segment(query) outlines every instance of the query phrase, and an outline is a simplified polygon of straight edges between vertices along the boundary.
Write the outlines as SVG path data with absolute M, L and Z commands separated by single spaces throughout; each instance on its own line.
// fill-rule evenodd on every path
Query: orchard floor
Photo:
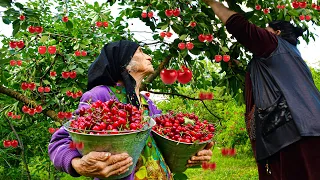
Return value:
M 234 157 L 225 157 L 221 155 L 220 148 L 215 148 L 213 151 L 213 155 L 212 162 L 216 162 L 217 168 L 213 171 L 208 171 L 210 170 L 205 171 L 200 168 L 192 168 L 188 169 L 185 173 L 189 178 L 191 180 L 247 180 L 258 180 L 258 175 L 256 165 L 253 157 L 249 157 L 241 154 Z M 60 179 L 62 180 L 86 180 L 89 178 L 73 178 L 69 176 Z

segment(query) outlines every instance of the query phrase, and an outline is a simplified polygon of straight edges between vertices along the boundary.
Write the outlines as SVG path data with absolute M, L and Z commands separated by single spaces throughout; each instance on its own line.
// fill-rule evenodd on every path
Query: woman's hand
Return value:
M 71 163 L 72 163 L 73 168 L 77 171 L 77 173 L 83 176 L 92 177 L 104 178 L 108 177 L 112 175 L 117 175 L 122 174 L 129 170 L 129 167 L 133 164 L 132 159 L 127 153 L 112 155 L 110 153 L 106 152 L 90 152 L 90 153 L 86 155 L 81 158 L 74 158 Z
M 194 156 L 191 157 L 188 161 L 187 167 L 196 166 L 196 165 L 200 165 L 204 162 L 207 162 L 211 160 L 212 154 L 211 148 L 214 144 L 215 143 L 212 142 L 208 143 L 204 149 L 200 151 Z

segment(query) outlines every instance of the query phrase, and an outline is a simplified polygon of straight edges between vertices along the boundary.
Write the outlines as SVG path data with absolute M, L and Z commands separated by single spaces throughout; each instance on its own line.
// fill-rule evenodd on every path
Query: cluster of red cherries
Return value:
M 199 121 L 199 118 L 193 113 L 182 113 L 180 112 L 176 114 L 172 111 L 167 114 L 155 117 L 156 125 L 151 129 L 155 132 L 171 140 L 178 141 L 178 142 L 187 143 L 204 142 L 212 139 L 214 135 L 215 129 L 214 124 L 209 124 L 207 120 Z
M 73 120 L 71 120 L 70 126 L 70 130 L 76 132 L 91 134 L 113 134 L 126 133 L 140 130 L 146 125 L 148 125 L 148 120 L 143 118 L 142 111 L 135 106 L 130 104 L 124 104 L 113 99 L 105 102 L 99 100 L 90 104 L 90 108 L 81 108 L 79 111 L 79 115 Z

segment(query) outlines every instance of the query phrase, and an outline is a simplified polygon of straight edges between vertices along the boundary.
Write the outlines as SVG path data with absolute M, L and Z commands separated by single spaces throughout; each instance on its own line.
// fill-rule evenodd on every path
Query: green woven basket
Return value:
M 165 160 L 171 171 L 171 172 L 175 173 L 179 173 L 183 172 L 187 169 L 186 165 L 188 160 L 199 151 L 203 149 L 206 145 L 207 143 L 212 141 L 213 140 L 204 141 L 206 142 L 194 143 L 187 143 L 171 140 L 161 135 L 154 131 L 152 131 L 153 138 L 155 139 L 156 143 L 162 154 Z
M 92 151 L 103 152 L 109 152 L 112 154 L 117 154 L 127 152 L 133 159 L 133 165 L 129 167 L 129 171 L 123 174 L 119 175 L 115 175 L 105 178 L 109 180 L 114 179 L 119 179 L 127 176 L 131 174 L 146 143 L 147 139 L 150 134 L 151 128 L 157 123 L 151 118 L 149 122 L 149 126 L 145 126 L 142 130 L 138 131 L 121 134 L 101 134 L 99 135 L 93 134 L 77 133 L 70 130 L 70 121 L 64 124 L 64 127 L 69 133 L 73 142 L 78 143 L 82 142 L 84 145 L 83 149 L 77 149 L 83 155 L 85 155 Z

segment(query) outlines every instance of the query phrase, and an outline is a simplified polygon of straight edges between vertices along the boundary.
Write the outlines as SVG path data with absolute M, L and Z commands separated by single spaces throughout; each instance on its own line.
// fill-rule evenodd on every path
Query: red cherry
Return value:
M 263 9 L 264 14 L 269 14 L 269 9 L 267 8 L 265 9 Z
M 63 22 L 68 22 L 68 17 L 66 16 L 65 15 L 62 19 Z
M 76 144 L 76 148 L 80 150 L 82 150 L 84 147 L 84 143 L 82 142 L 80 142 Z
M 201 166 L 202 168 L 202 169 L 206 170 L 209 169 L 209 163 L 207 162 L 203 162 Z
M 178 82 L 182 84 L 186 84 L 190 82 L 192 78 L 193 75 L 192 74 L 191 70 L 187 68 L 182 69 L 184 70 L 178 70 L 177 73 L 178 71 L 178 76 L 177 78 Z
M 49 54 L 55 54 L 56 52 L 56 46 L 49 46 L 48 49 Z
M 166 35 L 169 39 L 172 35 L 172 33 L 170 32 L 166 32 Z
M 70 119 L 72 118 L 72 112 L 65 112 L 65 118 Z
M 214 93 L 210 92 L 206 94 L 206 99 L 211 100 L 213 99 L 213 94 Z
M 311 15 L 306 15 L 305 18 L 306 21 L 310 21 L 311 19 Z
M 37 113 L 41 113 L 42 111 L 42 105 L 41 107 L 40 105 L 36 107 L 35 110 Z
M 293 9 L 294 7 L 295 9 L 299 8 L 300 5 L 299 2 L 296 1 L 292 2 Z
M 36 86 L 34 82 L 30 82 L 32 83 L 28 84 L 28 89 L 33 90 L 34 90 Z
M 197 23 L 195 21 L 191 21 L 193 22 L 190 22 L 190 25 L 193 29 L 195 27 Z
M 107 21 L 104 21 L 103 24 L 104 27 L 108 27 L 108 25 L 109 25 Z
M 36 110 L 34 108 L 30 108 L 28 113 L 31 117 L 32 116 L 36 113 Z
M 38 49 L 39 54 L 45 54 L 46 52 L 46 46 L 39 46 Z
M 55 77 L 57 75 L 55 71 L 51 71 L 50 74 L 51 77 Z
M 48 128 L 49 133 L 52 134 L 55 132 L 55 128 L 49 127 L 51 128 Z
M 44 92 L 48 93 L 49 91 L 50 93 L 51 88 L 49 87 L 45 87 L 44 90 Z
M 81 56 L 85 56 L 83 57 L 87 56 L 87 52 L 85 51 L 81 51 Z
M 16 119 L 21 119 L 21 115 L 16 115 Z
M 58 112 L 58 115 L 57 115 L 59 119 L 64 119 L 65 117 L 65 113 L 63 112 Z
M 224 156 L 228 155 L 229 151 L 227 150 L 229 149 L 223 148 L 221 150 L 222 155 Z
M 81 97 L 83 93 L 81 92 L 83 91 L 78 91 L 76 94 L 77 97 Z
M 16 62 L 18 66 L 21 66 L 22 64 L 22 60 L 17 60 Z
M 131 123 L 129 126 L 131 130 L 136 130 L 137 128 L 137 124 L 135 123 Z
M 81 54 L 82 53 L 78 50 L 77 50 L 74 52 L 75 56 L 80 56 Z
M 216 163 L 210 163 L 209 166 L 210 171 L 211 170 L 215 170 L 216 168 Z
M 18 43 L 14 41 L 10 41 L 9 45 L 11 49 L 12 48 L 16 48 L 17 44 Z
M 281 9 L 285 9 L 286 5 L 281 5 Z
M 256 10 L 261 10 L 261 5 L 257 4 L 255 7 Z
M 301 2 L 299 2 L 299 7 L 302 8 L 306 8 L 307 6 L 307 2 L 305 1 Z
M 68 91 L 67 89 L 66 94 L 68 97 L 72 97 L 72 93 L 73 94 L 69 89 Z
M 62 72 L 62 78 L 66 79 L 69 78 L 70 74 L 69 72 Z
M 72 141 L 71 141 L 69 145 L 69 148 L 72 149 L 76 149 L 76 143 Z
M 165 9 L 165 14 L 167 17 L 171 17 L 173 14 L 173 10 L 167 9 L 166 11 Z
M 8 117 L 12 117 L 13 113 L 14 112 L 9 111 L 11 112 L 8 112 L 7 116 L 8 114 Z
M 16 61 L 14 60 L 10 60 L 10 66 L 15 66 L 16 65 Z
M 30 33 L 34 33 L 35 31 L 35 27 L 31 26 L 29 26 L 28 30 Z
M 142 12 L 141 15 L 142 18 L 146 18 L 148 16 L 147 13 L 148 12 Z
M 221 55 L 215 55 L 215 62 L 217 62 L 217 63 L 221 61 L 223 59 Z
M 173 15 L 177 17 L 178 16 L 180 15 L 180 9 L 178 8 L 174 10 L 173 11 Z
M 11 141 L 9 140 L 4 140 L 3 142 L 3 146 L 6 148 L 10 147 L 11 145 Z
M 150 93 L 148 92 L 144 94 L 148 97 L 150 97 Z
M 316 9 L 317 5 L 314 3 L 312 3 L 311 7 L 314 9 Z
M 101 27 L 103 24 L 102 22 L 98 21 L 97 20 L 96 25 L 97 27 Z
M 178 74 L 176 70 L 172 70 L 164 69 L 160 72 L 160 76 L 163 82 L 163 83 L 168 84 L 172 84 L 176 81 Z
M 223 55 L 223 60 L 224 62 L 228 62 L 230 60 L 230 56 L 228 55 Z
M 186 46 L 188 50 L 192 50 L 194 48 L 194 44 L 192 42 L 188 42 L 187 41 Z
M 30 109 L 26 106 L 24 105 L 22 108 L 22 112 L 27 113 L 28 113 Z
M 71 71 L 69 74 L 69 77 L 72 79 L 76 78 L 77 73 L 75 71 Z
M 39 88 L 38 86 L 38 92 L 40 93 L 44 92 L 44 87 L 40 86 Z
M 228 154 L 230 156 L 235 156 L 236 155 L 236 151 L 233 147 L 232 149 L 229 149 Z
M 275 7 L 278 9 L 281 9 L 282 6 L 279 4 Z
M 211 34 L 207 34 L 206 36 L 205 34 L 205 39 L 209 42 L 211 42 L 213 39 L 213 35 Z
M 160 32 L 160 37 L 164 38 L 166 36 L 166 32 Z
M 17 47 L 21 49 L 22 48 L 23 48 L 25 44 L 24 43 L 21 39 L 18 43 L 17 41 Z
M 185 49 L 186 45 L 184 42 L 180 42 L 178 45 L 178 48 L 181 50 Z
M 22 22 L 23 21 L 25 20 L 25 16 L 24 15 L 20 15 L 19 18 Z
M 206 39 L 205 35 L 204 34 L 200 34 L 198 37 L 198 38 L 200 42 L 204 42 Z
M 300 15 L 299 18 L 301 21 L 305 20 L 305 16 L 304 15 Z
M 35 32 L 40 33 L 44 32 L 43 31 L 43 28 L 41 26 L 37 26 L 36 28 L 35 26 Z
M 149 12 L 148 13 L 148 17 L 151 18 L 153 17 L 153 12 L 151 11 Z
M 78 97 L 76 93 L 72 93 L 71 97 L 74 99 L 76 99 Z
M 199 99 L 204 100 L 206 100 L 206 93 L 202 92 L 200 92 L 199 95 Z

